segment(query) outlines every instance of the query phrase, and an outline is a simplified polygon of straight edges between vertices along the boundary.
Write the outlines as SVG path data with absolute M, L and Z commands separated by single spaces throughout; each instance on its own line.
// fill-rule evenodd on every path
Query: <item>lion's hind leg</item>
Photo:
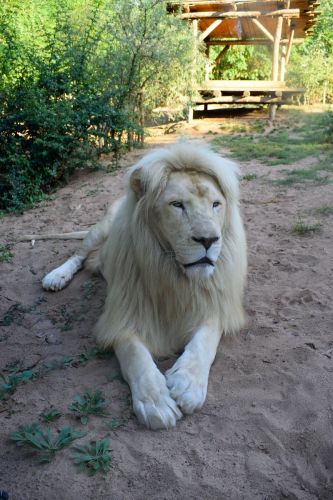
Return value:
M 46 275 L 42 281 L 42 285 L 45 290 L 54 291 L 60 290 L 67 286 L 73 278 L 76 273 L 85 266 L 90 270 L 94 272 L 98 272 L 102 266 L 101 257 L 101 251 L 106 240 L 121 200 L 117 200 L 108 210 L 104 218 L 92 228 L 84 238 L 82 247 L 79 254 L 76 254 L 71 257 L 63 264 Z

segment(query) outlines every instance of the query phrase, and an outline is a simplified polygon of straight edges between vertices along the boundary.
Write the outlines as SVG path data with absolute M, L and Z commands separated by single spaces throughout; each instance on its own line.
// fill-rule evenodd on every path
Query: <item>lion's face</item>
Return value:
M 205 279 L 213 274 L 216 262 L 221 252 L 222 240 L 222 230 L 226 200 L 214 179 L 207 175 L 194 172 L 172 172 L 165 189 L 159 198 L 155 207 L 158 229 L 163 238 L 167 242 L 170 249 L 170 257 L 175 259 L 185 274 L 194 279 Z

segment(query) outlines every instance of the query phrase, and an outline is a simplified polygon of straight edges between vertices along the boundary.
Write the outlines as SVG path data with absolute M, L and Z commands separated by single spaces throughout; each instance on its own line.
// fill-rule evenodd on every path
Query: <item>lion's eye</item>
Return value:
M 171 202 L 170 205 L 175 206 L 173 207 L 184 209 L 184 206 L 182 202 L 174 201 L 175 202 Z
M 215 208 L 221 205 L 221 202 L 217 201 L 216 200 L 213 204 L 213 208 Z

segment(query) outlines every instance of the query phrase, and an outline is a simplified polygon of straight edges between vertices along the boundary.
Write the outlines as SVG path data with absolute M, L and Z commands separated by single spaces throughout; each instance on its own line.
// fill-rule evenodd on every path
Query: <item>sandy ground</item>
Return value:
M 0 490 L 8 491 L 10 500 L 177 499 L 275 500 L 279 499 L 320 500 L 333 499 L 333 424 L 333 352 L 331 291 L 332 249 L 332 216 L 317 215 L 316 209 L 333 202 L 331 184 L 280 187 L 269 181 L 277 176 L 280 167 L 268 167 L 250 161 L 241 165 L 241 174 L 264 173 L 266 177 L 242 182 L 242 210 L 246 226 L 249 252 L 249 273 L 246 294 L 247 326 L 238 336 L 222 340 L 211 374 L 207 399 L 202 411 L 180 421 L 174 430 L 151 432 L 139 425 L 131 410 L 128 387 L 119 378 L 119 367 L 114 357 L 94 357 L 85 362 L 79 355 L 95 348 L 93 328 L 103 305 L 105 286 L 102 280 L 84 271 L 63 291 L 57 294 L 42 292 L 41 281 L 43 275 L 69 257 L 79 246 L 78 242 L 47 241 L 15 244 L 13 261 L 1 264 L 0 300 L 0 367 L 15 370 L 31 369 L 35 373 L 44 365 L 58 360 L 58 367 L 18 387 L 15 393 L 0 403 Z M 112 175 L 102 172 L 78 174 L 50 200 L 21 215 L 11 215 L 1 219 L 1 241 L 5 242 L 22 233 L 87 229 L 101 217 L 107 205 L 123 192 L 124 169 Z M 58 409 L 63 417 L 49 425 L 54 430 L 69 425 L 89 433 L 81 442 L 110 436 L 113 459 L 109 473 L 90 477 L 78 471 L 71 459 L 73 451 L 67 448 L 58 453 L 52 463 L 41 466 L 34 456 L 14 446 L 7 437 L 21 425 L 39 421 L 39 414 L 51 407 Z M 91 417 L 86 427 L 73 417 L 68 408 L 76 395 L 95 388 L 102 389 L 109 403 L 107 418 Z M 174 133 L 165 134 L 163 127 L 153 129 L 147 148 L 174 141 L 179 134 L 206 140 L 215 136 L 208 131 L 218 131 L 222 118 L 195 120 L 192 127 L 184 124 Z M 297 214 L 322 223 L 321 230 L 309 236 L 295 236 L 290 229 L 297 219 Z M 121 161 L 124 168 L 145 154 L 140 150 L 129 154 Z M 126 419 L 125 425 L 111 432 L 106 425 L 113 417 Z

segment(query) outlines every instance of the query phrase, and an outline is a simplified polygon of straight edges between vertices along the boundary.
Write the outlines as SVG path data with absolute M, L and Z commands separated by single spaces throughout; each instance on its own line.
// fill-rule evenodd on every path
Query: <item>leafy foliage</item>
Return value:
M 107 406 L 107 403 L 101 390 L 96 390 L 95 392 L 87 391 L 82 397 L 79 395 L 76 396 L 74 401 L 69 407 L 70 410 L 75 413 L 80 420 L 82 424 L 86 424 L 88 421 L 88 416 L 94 414 L 94 415 L 105 416 L 106 414 L 105 410 Z
M 61 413 L 58 410 L 54 409 L 50 409 L 52 410 L 42 412 L 40 415 L 41 420 L 46 423 L 55 421 L 56 420 L 61 417 Z
M 13 394 L 16 390 L 18 386 L 25 383 L 32 378 L 33 374 L 31 370 L 26 370 L 19 373 L 15 373 L 7 375 L 0 372 L 0 378 L 4 382 L 0 386 L 0 401 L 4 396 L 6 394 Z
M 50 371 L 64 369 L 71 367 L 77 367 L 86 365 L 91 360 L 97 357 L 110 357 L 111 353 L 102 352 L 97 349 L 91 349 L 91 350 L 72 356 L 66 356 L 51 361 L 47 363 L 43 363 L 34 370 L 29 370 L 19 371 L 14 365 L 8 364 L 0 372 L 0 381 L 2 378 L 3 384 L 0 383 L 0 401 L 6 396 L 14 394 L 17 389 L 20 385 L 24 384 L 30 380 L 37 380 L 47 375 Z M 15 320 L 21 322 L 22 319 L 21 314 L 28 309 L 19 304 L 18 303 L 16 308 L 11 307 L 5 314 L 3 318 L 0 322 L 0 325 L 8 326 Z M 38 302 L 27 310 L 34 310 L 38 303 Z M 20 317 L 17 317 L 17 313 L 19 313 Z M 12 372 L 9 374 L 5 373 L 7 372 Z
M 7 244 L 0 244 L 0 263 L 6 262 L 10 262 L 13 257 L 14 257 L 14 253 L 11 250 L 11 245 Z
M 317 222 L 318 223 L 307 223 L 300 217 L 299 217 L 296 223 L 293 225 L 292 230 L 293 233 L 300 236 L 307 236 L 319 231 L 321 228 L 321 224 Z
M 291 59 L 289 66 L 288 79 L 291 85 L 303 86 L 306 90 L 305 97 L 305 103 L 328 102 L 333 102 L 333 26 L 332 22 L 333 0 L 321 0 L 320 5 L 320 15 L 314 27 L 313 34 L 305 40 L 303 44 L 293 48 Z
M 77 446 L 75 447 L 77 454 L 73 458 L 75 464 L 79 465 L 81 470 L 85 470 L 91 475 L 95 475 L 97 471 L 101 469 L 105 472 L 108 472 L 112 458 L 111 450 L 109 449 L 110 445 L 110 441 L 108 437 L 104 439 L 99 441 L 91 441 L 89 444 Z
M 56 452 L 70 445 L 75 440 L 83 437 L 85 433 L 76 431 L 69 427 L 64 428 L 60 430 L 57 436 L 53 437 L 51 431 L 47 426 L 43 431 L 36 422 L 31 425 L 24 425 L 20 426 L 18 431 L 11 433 L 10 438 L 13 441 L 20 447 L 27 447 L 39 452 L 39 458 L 41 462 L 50 462 L 54 456 Z
M 190 93 L 192 75 L 190 68 L 194 49 L 188 25 L 175 17 L 167 15 L 165 0 L 22 0 L 22 2 L 1 2 L 0 10 L 0 210 L 20 210 L 43 198 L 60 182 L 65 181 L 74 169 L 82 166 L 97 167 L 100 153 L 114 151 L 117 157 L 122 149 L 143 140 L 144 118 L 157 104 L 180 100 L 182 95 Z
M 232 46 L 225 54 L 219 63 L 214 67 L 212 76 L 214 79 L 233 80 L 259 80 L 270 79 L 271 69 L 271 57 L 266 47 L 258 46 Z M 210 58 L 212 62 L 218 55 L 222 48 L 218 46 L 211 48 Z
M 110 421 L 106 422 L 106 425 L 109 430 L 115 430 L 120 427 L 125 426 L 128 421 L 127 419 L 112 417 Z

